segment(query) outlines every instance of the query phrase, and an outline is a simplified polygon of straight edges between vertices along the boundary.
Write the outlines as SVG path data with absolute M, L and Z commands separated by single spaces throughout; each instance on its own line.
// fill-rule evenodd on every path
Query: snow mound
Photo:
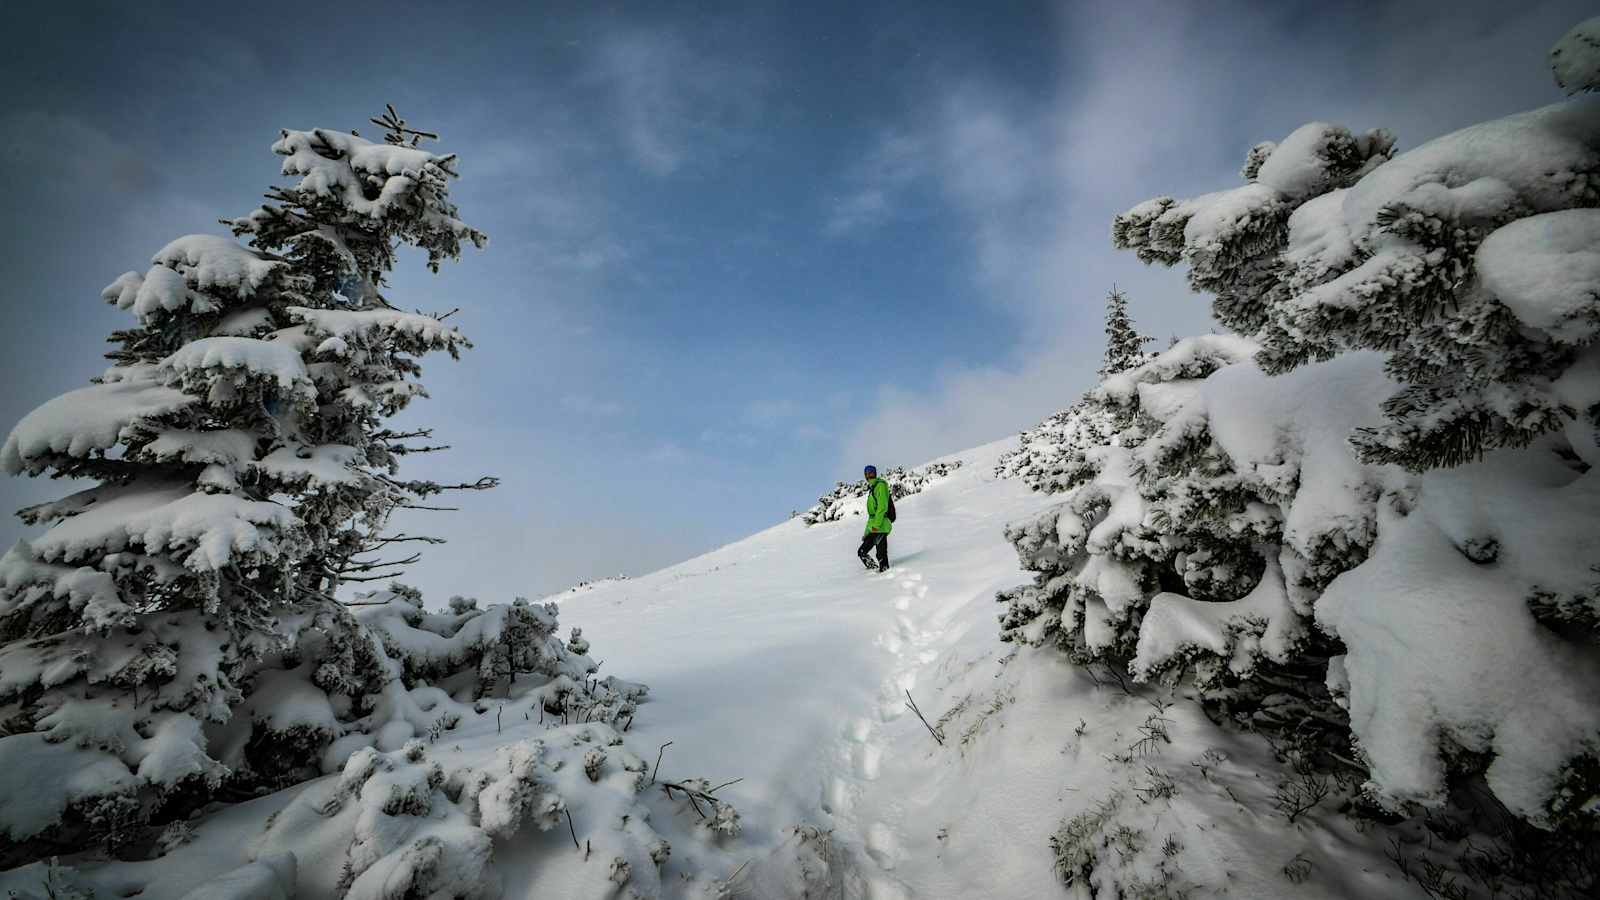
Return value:
M 188 286 L 207 293 L 219 293 L 240 300 L 250 299 L 286 265 L 285 261 L 268 259 L 262 253 L 242 246 L 230 238 L 212 235 L 188 235 L 172 241 L 155 255 L 152 262 L 177 272 Z
M 33 554 L 42 562 L 74 561 L 102 552 L 116 553 L 131 547 L 153 554 L 166 549 L 183 550 L 183 564 L 196 571 L 214 571 L 233 564 L 238 557 L 271 558 L 278 552 L 270 533 L 288 531 L 300 524 L 292 512 L 279 504 L 228 494 L 195 493 L 191 484 L 153 482 L 99 500 L 32 541 Z
M 1475 263 L 1484 287 L 1526 324 L 1550 333 L 1556 340 L 1583 345 L 1593 340 L 1600 329 L 1600 210 L 1584 208 L 1545 213 L 1516 220 L 1492 232 L 1479 247 Z
M 294 900 L 296 895 L 297 861 L 292 852 L 262 857 L 184 894 L 180 900 Z
M 253 338 L 224 336 L 199 339 L 186 344 L 161 362 L 159 370 L 184 378 L 205 378 L 219 370 L 238 370 L 260 378 L 271 380 L 285 393 L 314 396 L 315 389 L 298 350 L 286 342 L 261 340 Z
M 0 462 L 7 474 L 38 473 L 55 464 L 59 457 L 81 458 L 116 446 L 124 429 L 134 423 L 175 412 L 197 402 L 196 398 L 160 383 L 155 367 L 143 366 L 122 375 L 121 379 L 74 390 L 53 399 L 31 411 L 12 429 L 0 451 Z
M 1600 89 L 1600 17 L 1594 17 L 1577 24 L 1553 45 L 1549 55 L 1553 73 L 1557 85 L 1570 94 Z
M 376 337 L 402 336 L 427 348 L 449 349 L 470 345 L 459 331 L 434 317 L 394 310 L 331 310 L 290 307 L 287 311 L 293 320 L 304 323 L 309 334 L 325 339 L 318 350 L 345 356 L 349 351 L 348 342 L 355 337 L 370 340 Z

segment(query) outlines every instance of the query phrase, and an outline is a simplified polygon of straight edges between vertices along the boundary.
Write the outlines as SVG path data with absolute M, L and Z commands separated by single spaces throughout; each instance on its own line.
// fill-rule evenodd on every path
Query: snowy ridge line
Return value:
M 847 516 L 864 514 L 867 483 L 864 479 L 852 482 L 839 481 L 832 491 L 821 496 L 816 504 L 805 512 L 794 514 L 807 526 L 840 520 Z M 895 501 L 918 493 L 960 468 L 963 463 L 962 459 L 955 455 L 908 469 L 901 467 L 892 467 L 880 473 L 880 478 L 889 483 Z

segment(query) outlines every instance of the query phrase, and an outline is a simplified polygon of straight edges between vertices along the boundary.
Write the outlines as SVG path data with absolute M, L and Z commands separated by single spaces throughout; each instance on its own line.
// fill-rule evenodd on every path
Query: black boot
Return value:
M 872 559 L 866 555 L 863 554 L 858 556 L 858 557 L 865 567 L 866 569 L 870 571 L 879 567 L 877 565 Z

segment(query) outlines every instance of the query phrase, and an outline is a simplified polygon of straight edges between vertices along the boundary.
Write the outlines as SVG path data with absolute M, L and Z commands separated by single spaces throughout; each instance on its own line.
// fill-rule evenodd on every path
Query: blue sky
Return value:
M 34 405 L 100 371 L 103 337 L 123 321 L 97 294 L 179 234 L 217 231 L 216 218 L 246 213 L 278 173 L 268 148 L 280 128 L 360 128 L 387 101 L 462 157 L 454 198 L 491 244 L 435 276 L 408 258 L 389 292 L 398 305 L 459 313 L 475 351 L 427 366 L 432 398 L 407 415 L 456 447 L 417 474 L 500 475 L 504 485 L 426 523 L 453 542 L 432 552 L 411 578 L 431 595 L 536 596 L 597 575 L 651 570 L 775 523 L 866 463 L 910 464 L 1012 433 L 1076 398 L 1099 362 L 1101 298 L 1114 281 L 1130 291 L 1142 328 L 1162 337 L 1210 328 L 1204 305 L 1173 272 L 1151 270 L 1108 246 L 1110 216 L 1145 197 L 1228 187 L 1249 147 L 1316 118 L 1396 131 L 1403 148 L 1465 124 L 1559 99 L 1543 59 L 1550 42 L 1592 10 L 1587 3 L 814 3 L 339 5 L 224 10 L 220 5 L 21 4 L 7 6 L 17 42 L 0 65 L 9 94 L 0 129 L 8 163 L 0 173 L 4 376 L 0 417 L 12 423 Z M 0 486 L 0 503 L 13 507 L 61 492 L 63 485 L 14 480 Z M 11 522 L 0 531 L 6 543 L 27 532 Z

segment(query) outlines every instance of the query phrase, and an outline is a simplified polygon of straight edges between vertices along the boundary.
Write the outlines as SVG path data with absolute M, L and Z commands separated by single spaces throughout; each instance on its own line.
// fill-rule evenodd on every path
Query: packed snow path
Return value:
M 746 833 L 724 848 L 742 862 L 782 843 L 784 827 L 805 823 L 833 829 L 849 870 L 837 875 L 846 896 L 917 897 L 907 872 L 929 868 L 922 855 L 940 851 L 936 825 L 916 830 L 904 820 L 907 798 L 892 796 L 895 771 L 921 766 L 938 745 L 905 704 L 943 651 L 976 625 L 994 646 L 994 591 L 1026 580 L 1003 533 L 1004 524 L 1047 501 L 1018 481 L 994 481 L 993 463 L 1009 441 L 971 453 L 966 467 L 933 490 L 900 500 L 901 514 L 890 541 L 893 569 L 884 575 L 865 571 L 854 556 L 863 518 L 806 528 L 796 519 L 753 537 L 645 578 L 600 583 L 562 597 L 562 617 L 614 648 L 605 666 L 651 685 L 651 696 L 629 736 L 642 751 L 672 740 L 661 767 L 667 776 L 702 775 L 713 780 L 745 779 L 721 793 L 743 811 Z M 1043 833 L 1016 836 L 1032 844 L 1036 860 Z M 922 712 L 930 717 L 943 707 L 930 702 Z M 1038 875 L 1048 883 L 1048 865 Z

